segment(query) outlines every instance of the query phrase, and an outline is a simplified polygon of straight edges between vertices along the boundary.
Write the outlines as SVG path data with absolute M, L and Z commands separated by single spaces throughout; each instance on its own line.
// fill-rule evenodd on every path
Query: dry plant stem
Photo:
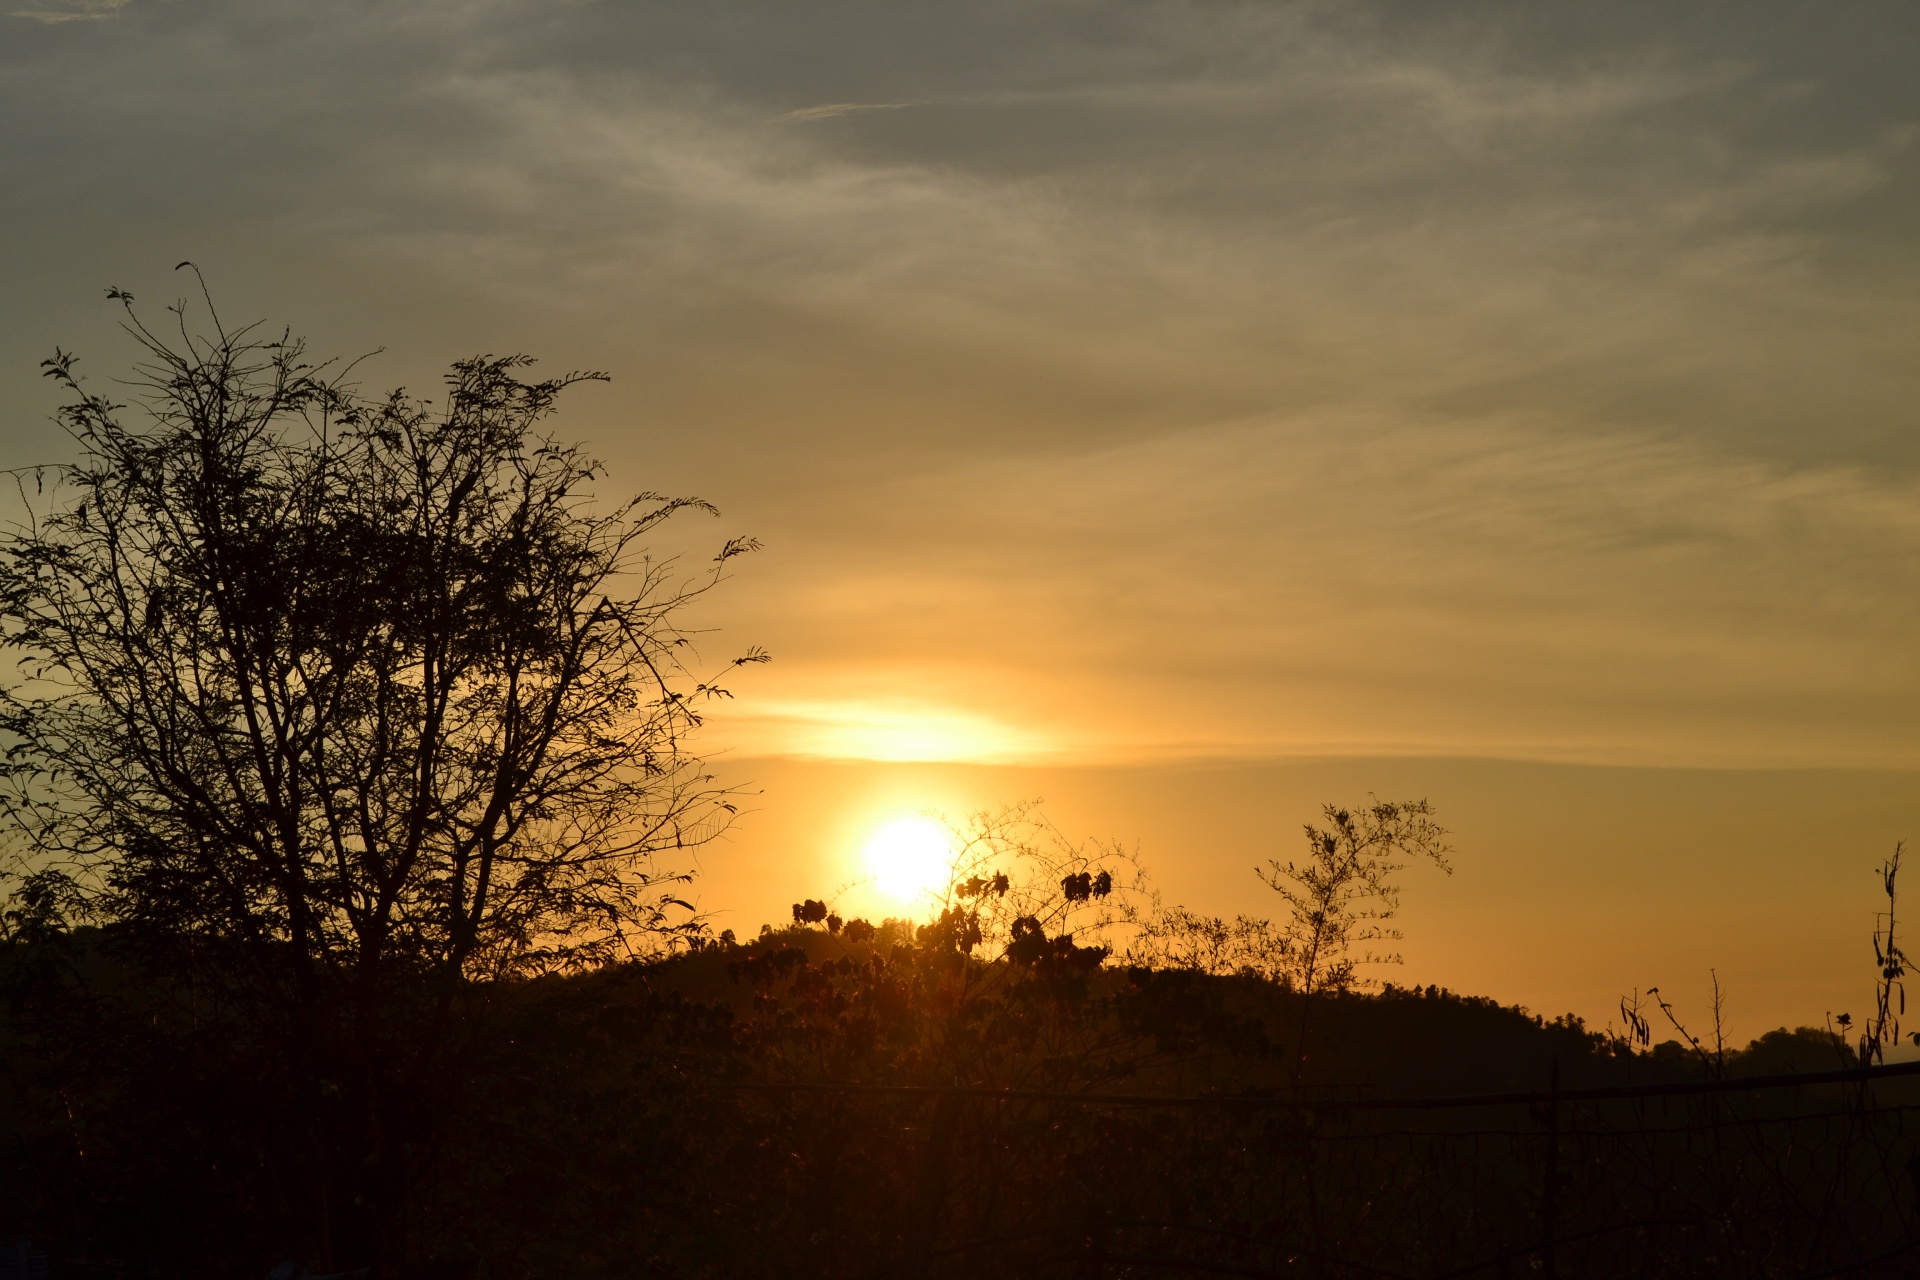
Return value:
M 1619 1041 L 1629 1055 L 1637 1048 L 1651 1048 L 1651 1027 L 1643 1011 L 1643 1002 L 1639 990 L 1635 989 L 1631 996 L 1621 998 L 1620 1009 L 1624 1027 Z
M 1877 916 L 1872 940 L 1877 968 L 1875 1010 L 1863 1029 L 1860 1060 L 1864 1063 L 1883 1062 L 1887 1045 L 1900 1041 L 1899 1017 L 1904 1014 L 1904 980 L 1906 957 L 1898 943 L 1896 931 L 1897 883 L 1903 850 L 1901 841 L 1879 870 L 1887 902 L 1885 911 Z
M 1658 987 L 1648 987 L 1647 994 L 1655 998 L 1657 1006 L 1699 1059 L 1709 1075 L 1717 1078 L 1724 1070 L 1724 1056 L 1709 1052 L 1701 1040 L 1692 1034 L 1678 1018 L 1673 1006 L 1661 995 Z M 1714 979 L 1714 994 L 1716 1022 L 1716 1038 L 1719 1034 L 1717 1022 L 1719 1010 L 1719 992 L 1716 975 Z
M 1726 1047 L 1724 1037 L 1724 994 L 1717 978 L 1717 970 L 1710 969 L 1711 996 L 1711 1010 L 1713 1022 L 1714 1048 L 1714 1057 L 1717 1071 L 1724 1076 L 1726 1064 Z

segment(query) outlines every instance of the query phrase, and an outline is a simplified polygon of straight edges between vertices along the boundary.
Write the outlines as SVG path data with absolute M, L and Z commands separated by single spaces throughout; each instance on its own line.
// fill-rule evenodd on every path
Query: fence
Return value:
M 884 1274 L 983 1277 L 1288 1276 L 1450 1280 L 1454 1277 L 1748 1277 L 1784 1280 L 1920 1275 L 1920 1062 L 1860 1070 L 1607 1088 L 1558 1088 L 1510 1094 L 1386 1099 L 1133 1095 L 899 1086 L 765 1086 L 805 1104 L 787 1109 L 796 1146 L 833 1131 L 846 1141 L 900 1143 L 917 1185 L 871 1188 L 868 1205 L 841 1210 L 839 1225 L 892 1241 Z

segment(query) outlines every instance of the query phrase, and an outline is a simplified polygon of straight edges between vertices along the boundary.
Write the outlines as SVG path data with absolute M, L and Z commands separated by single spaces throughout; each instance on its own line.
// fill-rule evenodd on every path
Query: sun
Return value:
M 899 902 L 911 902 L 945 886 L 951 874 L 953 851 L 950 835 L 940 822 L 917 816 L 888 822 L 875 831 L 865 845 L 865 861 L 879 891 Z

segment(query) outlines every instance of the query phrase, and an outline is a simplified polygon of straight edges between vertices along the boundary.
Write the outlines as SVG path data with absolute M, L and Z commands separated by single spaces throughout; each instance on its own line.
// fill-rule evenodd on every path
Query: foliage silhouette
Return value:
M 1430 988 L 1301 989 L 1260 977 L 1091 960 L 1131 927 L 1109 900 L 1138 883 L 1125 862 L 1094 861 L 1097 847 L 1054 842 L 1031 816 L 983 818 L 968 829 L 987 833 L 932 921 L 791 925 L 745 946 L 710 940 L 671 957 L 481 986 L 459 1008 L 467 1067 L 457 1117 L 416 1170 L 405 1275 L 831 1277 L 906 1270 L 936 1276 L 1064 1276 L 1141 1251 L 1194 1274 L 1434 1274 L 1532 1247 L 1542 1182 L 1539 1108 L 1350 1115 L 1350 1100 L 1542 1089 L 1555 1067 L 1562 1087 L 1697 1081 L 1710 1074 L 1697 1053 L 1673 1041 L 1636 1054 L 1618 1038 Z M 31 1231 L 61 1259 L 78 1257 L 76 1204 L 94 1204 L 86 1254 L 128 1270 L 155 1264 L 255 1277 L 283 1252 L 285 1207 L 260 1194 L 247 1153 L 275 1101 L 195 1087 L 187 1068 L 229 1083 L 221 1030 L 171 1058 L 151 1053 L 130 1019 L 90 1046 L 95 1074 L 78 1053 L 54 1073 L 24 1069 L 23 1004 L 14 999 L 0 1028 L 14 1064 L 0 1178 L 31 1168 L 34 1181 L 0 1187 L 0 1231 Z M 1888 1230 L 1885 1198 L 1862 1191 L 1887 1128 L 1919 1095 L 1882 1086 L 1870 1108 L 1851 1084 L 1771 1102 L 1565 1110 L 1567 1213 L 1575 1223 L 1642 1222 L 1677 1206 L 1690 1215 L 1666 1237 L 1630 1232 L 1560 1256 L 1564 1274 L 1801 1276 L 1806 1257 L 1850 1262 Z M 92 970 L 91 988 L 149 987 L 102 971 L 101 931 L 51 925 L 0 946 L 0 993 L 24 993 L 41 971 L 63 982 Z M 1203 1106 L 1158 1110 L 968 1097 L 954 1089 L 1327 1100 L 1311 1115 Z M 1730 1076 L 1830 1067 L 1838 1045 L 1822 1032 L 1776 1033 L 1725 1059 Z M 1783 1104 L 1843 1110 L 1838 1130 L 1795 1127 Z M 1580 1187 L 1626 1189 L 1646 1202 L 1588 1204 Z M 1831 1218 L 1813 1219 L 1829 1181 L 1843 1193 Z M 1090 893 L 1101 871 L 1118 871 L 1107 900 Z M 1670 1137 L 1633 1135 L 1646 1123 L 1679 1126 Z M 1034 936 L 1048 955 L 1016 954 Z M 1809 1225 L 1834 1225 L 1821 1246 Z
M 1352 987 L 1362 964 L 1397 963 L 1399 956 L 1355 949 L 1373 941 L 1397 941 L 1402 935 L 1387 923 L 1398 913 L 1399 889 L 1393 878 L 1411 860 L 1428 860 L 1450 873 L 1445 829 L 1439 826 L 1427 801 L 1374 802 L 1353 811 L 1330 804 L 1322 808 L 1327 827 L 1305 826 L 1309 855 L 1305 862 L 1272 860 L 1260 875 L 1289 908 L 1283 975 L 1308 998 L 1322 991 Z
M 0 634 L 17 672 L 0 694 L 5 814 L 22 840 L 25 911 L 55 895 L 129 945 L 195 1009 L 207 1002 L 288 1071 L 300 1165 L 322 1165 L 311 1199 L 318 1252 L 359 1262 L 396 1248 L 422 1116 L 444 1091 L 451 1008 L 475 982 L 586 968 L 651 952 L 700 931 L 678 889 L 687 873 L 658 861 L 713 836 L 731 809 L 686 744 L 720 685 L 688 673 L 681 613 L 751 541 L 726 541 L 708 571 L 690 579 L 646 553 L 643 538 L 677 513 L 713 510 L 700 500 L 646 494 L 605 510 L 588 500 L 599 464 L 543 430 L 562 393 L 595 373 L 529 381 L 525 356 L 475 357 L 453 365 L 439 406 L 403 393 L 368 399 L 288 333 L 226 327 L 202 290 L 204 309 L 174 306 L 172 337 L 147 327 L 124 291 L 112 290 L 144 355 L 131 380 L 132 408 L 87 389 L 72 355 L 57 351 L 45 370 L 71 396 L 59 414 L 82 459 L 19 474 L 31 517 L 0 540 Z

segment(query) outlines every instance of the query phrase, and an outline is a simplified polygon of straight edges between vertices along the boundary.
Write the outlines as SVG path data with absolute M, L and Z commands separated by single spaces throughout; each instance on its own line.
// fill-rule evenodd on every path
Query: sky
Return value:
M 65 457 L 38 364 L 58 343 L 106 378 L 133 358 L 102 290 L 120 285 L 155 311 L 185 289 L 174 262 L 198 262 L 226 314 L 295 324 L 320 351 L 360 355 L 368 385 L 425 389 L 460 354 L 516 350 L 614 377 L 572 392 L 559 425 L 609 462 L 607 489 L 699 493 L 725 514 L 667 536 L 692 561 L 735 532 L 766 544 L 699 612 L 713 660 L 760 643 L 775 661 L 743 673 L 707 735 L 724 775 L 756 796 L 730 839 L 703 854 L 702 904 L 742 929 L 856 876 L 861 832 L 897 813 L 1044 798 L 1064 829 L 1136 843 L 1167 889 L 1210 911 L 1265 911 L 1251 865 L 1292 851 L 1319 801 L 1425 793 L 1454 832 L 1456 875 L 1409 880 L 1404 974 L 1603 1022 L 1616 995 L 1651 982 L 1696 992 L 1720 972 L 1745 1032 L 1864 1003 L 1877 861 L 1919 827 L 1920 307 L 1920 14 L 1900 6 L 1447 3 L 851 2 L 12 0 L 0 46 L 0 466 Z

